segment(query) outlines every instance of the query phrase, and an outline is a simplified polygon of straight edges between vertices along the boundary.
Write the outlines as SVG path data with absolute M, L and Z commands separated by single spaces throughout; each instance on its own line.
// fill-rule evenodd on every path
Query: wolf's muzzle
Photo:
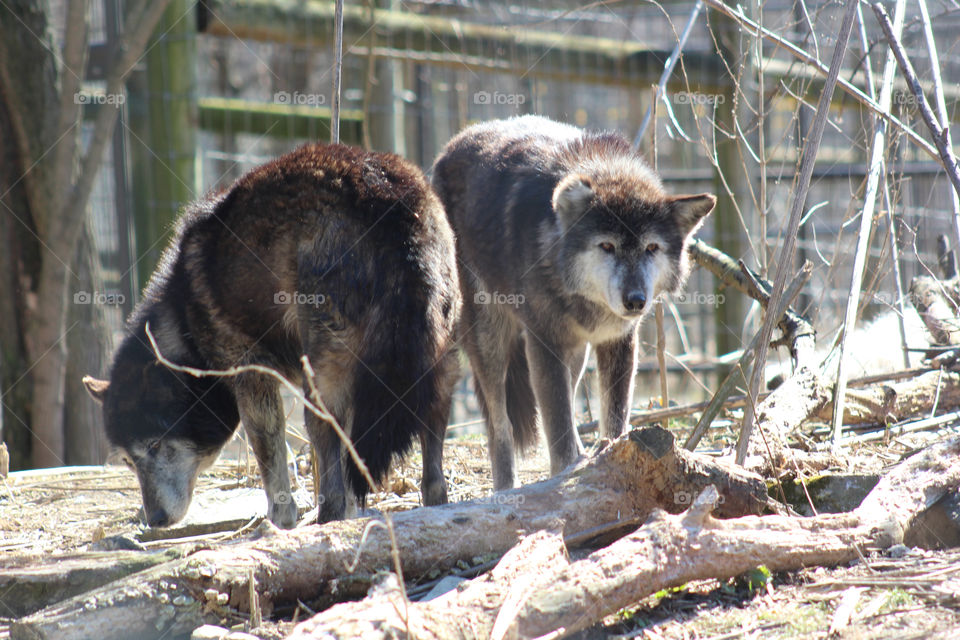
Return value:
M 647 300 L 645 294 L 640 291 L 631 291 L 626 293 L 625 293 L 622 300 L 624 308 L 631 313 L 638 313 L 642 312 L 646 305 Z

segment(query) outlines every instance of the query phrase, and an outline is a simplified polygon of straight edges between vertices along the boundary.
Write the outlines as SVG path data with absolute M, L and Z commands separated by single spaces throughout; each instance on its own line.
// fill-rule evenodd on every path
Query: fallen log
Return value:
M 282 531 L 264 523 L 259 538 L 199 552 L 181 561 L 164 564 L 48 608 L 12 624 L 11 638 L 56 638 L 60 639 L 149 637 L 161 632 L 175 638 L 206 622 L 218 622 L 224 607 L 243 612 L 250 611 L 250 575 L 265 616 L 275 607 L 303 602 L 330 602 L 364 595 L 378 572 L 393 568 L 391 540 L 379 516 Z M 391 516 L 404 578 L 415 579 L 448 570 L 462 562 L 480 563 L 503 555 L 527 534 L 544 529 L 572 536 L 612 522 L 646 518 L 657 508 L 678 514 L 708 485 L 719 485 L 723 500 L 718 513 L 725 518 L 760 512 L 766 503 L 766 485 L 758 476 L 675 446 L 673 436 L 657 426 L 633 431 L 604 446 L 597 454 L 545 481 L 473 501 L 414 510 Z
M 896 381 L 915 377 L 938 369 L 929 367 L 919 367 L 912 369 L 895 371 L 855 378 L 848 381 L 848 400 L 845 406 L 845 425 L 880 421 L 875 419 L 880 413 L 881 406 L 877 400 L 884 395 L 889 385 L 877 385 L 879 383 Z M 703 401 L 645 410 L 634 410 L 631 414 L 629 421 L 632 426 L 642 426 L 697 413 L 707 408 L 711 401 Z M 740 409 L 746 406 L 748 398 L 744 395 L 735 395 L 728 398 L 722 405 L 723 410 Z M 578 432 L 583 434 L 599 430 L 599 422 L 595 420 L 578 425 Z M 828 404 L 818 412 L 818 418 L 824 415 L 832 416 L 832 404 Z M 764 392 L 758 395 L 758 400 L 762 401 L 768 397 L 771 392 Z M 853 404 L 852 408 L 846 406 L 849 402 Z
M 824 387 L 816 375 L 808 371 L 800 371 L 792 376 L 779 388 L 766 397 L 758 406 L 758 425 L 766 439 L 756 437 L 751 444 L 750 456 L 745 464 L 746 468 L 762 474 L 776 474 L 778 470 L 789 467 L 795 462 L 809 470 L 825 469 L 837 459 L 825 452 L 806 452 L 784 447 L 783 438 L 795 427 L 810 419 L 829 422 L 832 416 L 832 404 L 830 391 Z M 960 407 L 960 373 L 934 370 L 891 384 L 876 384 L 847 391 L 844 425 L 868 423 L 886 424 L 953 411 Z
M 557 533 L 539 532 L 525 538 L 515 547 L 487 574 L 469 582 L 466 586 L 424 603 L 410 603 L 395 578 L 382 586 L 361 602 L 335 607 L 300 624 L 288 638 L 303 640 L 307 638 L 416 638 L 420 640 L 435 638 L 469 638 L 478 639 L 503 638 L 504 628 L 512 622 L 509 612 L 522 602 L 530 591 L 545 588 L 559 568 L 570 565 L 562 537 Z
M 65 555 L 37 557 L 25 556 L 6 561 L 0 569 L 0 588 L 4 616 L 14 617 L 28 615 L 48 605 L 102 586 L 123 577 L 171 560 L 177 552 L 151 552 L 116 550 L 108 552 L 88 552 Z
M 960 343 L 960 321 L 957 316 L 958 284 L 956 279 L 949 281 L 942 281 L 930 276 L 917 276 L 911 281 L 909 291 L 911 301 L 931 335 L 935 345 L 954 345 Z
M 851 405 L 845 413 L 845 424 L 874 422 L 880 424 L 899 421 L 931 415 L 934 411 L 940 413 L 957 409 L 960 405 L 960 373 L 948 371 L 930 371 L 910 379 L 892 384 L 873 385 L 848 392 L 848 401 Z M 818 418 L 825 418 L 825 409 L 818 413 Z
M 361 637 L 368 638 L 511 638 L 560 637 L 579 631 L 659 590 L 706 578 L 728 579 L 761 565 L 775 571 L 818 565 L 836 565 L 901 542 L 918 515 L 960 484 L 960 438 L 950 439 L 909 458 L 884 477 L 854 512 L 805 518 L 769 516 L 719 520 L 710 515 L 720 496 L 712 486 L 704 490 L 685 514 L 673 515 L 658 511 L 637 531 L 575 563 L 563 556 L 560 536 L 543 534 L 524 540 L 489 574 L 470 582 L 466 587 L 427 603 L 408 603 L 399 589 L 377 593 L 363 601 L 335 606 L 299 625 L 290 637 L 299 640 Z
M 765 464 L 777 468 L 783 466 L 788 456 L 785 436 L 796 426 L 801 424 L 827 404 L 831 398 L 830 392 L 822 385 L 819 375 L 807 367 L 801 367 L 757 406 L 755 424 L 748 451 L 751 456 L 760 456 L 765 459 Z

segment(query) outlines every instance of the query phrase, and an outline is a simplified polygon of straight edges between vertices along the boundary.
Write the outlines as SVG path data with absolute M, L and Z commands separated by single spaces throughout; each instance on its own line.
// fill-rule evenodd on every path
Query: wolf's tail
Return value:
M 438 364 L 431 359 L 436 352 L 435 340 L 424 319 L 416 315 L 399 313 L 398 317 L 408 318 L 404 324 L 398 325 L 396 321 L 379 323 L 379 331 L 368 332 L 353 373 L 353 386 L 351 438 L 354 448 L 367 467 L 374 482 L 378 484 L 384 479 L 395 456 L 404 456 L 410 449 L 420 430 L 446 425 L 447 415 L 440 415 L 448 405 L 444 400 L 449 373 L 445 359 Z M 348 457 L 344 464 L 349 486 L 361 502 L 372 488 L 352 459 Z
M 529 449 L 536 445 L 538 436 L 537 423 L 537 406 L 532 386 L 523 337 L 518 337 L 511 347 L 505 381 L 505 393 L 507 415 L 512 425 L 515 448 L 521 452 Z M 475 392 L 484 416 L 489 419 L 489 413 L 480 384 L 475 380 Z

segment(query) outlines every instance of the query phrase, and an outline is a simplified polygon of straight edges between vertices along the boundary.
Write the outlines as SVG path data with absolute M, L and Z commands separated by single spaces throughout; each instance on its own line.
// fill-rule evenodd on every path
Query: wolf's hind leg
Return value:
M 443 445 L 450 413 L 453 391 L 460 372 L 459 360 L 455 349 L 451 349 L 436 365 L 436 380 L 438 400 L 424 418 L 425 424 L 418 433 L 421 445 L 423 467 L 421 485 L 421 497 L 424 505 L 437 505 L 447 503 L 447 489 L 443 471 Z
M 305 409 L 305 425 L 318 463 L 319 477 L 319 485 L 318 489 L 319 503 L 317 522 L 323 523 L 355 516 L 357 509 L 356 500 L 346 486 L 344 467 L 344 459 L 349 453 L 331 424 Z M 325 406 L 337 419 L 342 429 L 346 430 L 349 436 L 349 418 L 343 409 L 350 397 L 350 389 L 340 381 L 339 385 L 328 378 L 331 372 L 325 371 L 323 356 L 315 351 L 310 363 L 319 363 L 315 385 Z M 309 398 L 312 391 L 310 384 L 304 384 L 305 393 Z
M 443 445 L 444 433 L 439 433 L 429 428 L 424 428 L 419 435 L 421 445 L 423 466 L 421 485 L 422 504 L 429 506 L 447 504 L 447 492 L 445 479 L 443 475 L 442 466 Z
M 291 494 L 287 463 L 283 406 L 277 383 L 263 375 L 249 373 L 238 376 L 235 382 L 236 393 L 241 419 L 254 451 L 261 473 L 268 506 L 267 517 L 279 527 L 292 528 L 297 522 L 297 507 Z
M 601 398 L 600 432 L 602 437 L 613 439 L 620 436 L 628 422 L 633 393 L 637 358 L 637 348 L 636 329 L 619 340 L 604 343 L 596 346 L 596 352 Z

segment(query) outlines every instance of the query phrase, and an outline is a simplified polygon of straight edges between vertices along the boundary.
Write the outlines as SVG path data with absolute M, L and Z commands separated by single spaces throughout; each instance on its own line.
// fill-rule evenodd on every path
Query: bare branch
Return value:
M 917 102 L 920 113 L 931 134 L 940 156 L 941 161 L 956 191 L 960 195 L 960 169 L 958 165 L 956 156 L 952 152 L 949 127 L 942 127 L 934 115 L 929 103 L 924 95 L 917 76 L 897 36 L 886 12 L 879 2 L 875 2 L 871 5 L 883 30 L 903 74 Z M 960 246 L 960 221 L 955 216 L 958 246 Z
M 847 301 L 843 323 L 841 327 L 842 334 L 838 364 L 832 426 L 833 431 L 832 440 L 834 444 L 838 442 L 842 428 L 848 369 L 847 354 L 855 327 L 862 283 L 878 190 L 880 184 L 886 140 L 887 122 L 877 118 L 872 139 L 866 188 Z M 883 109 L 890 110 L 895 64 L 892 53 L 888 53 L 885 60 L 878 102 Z M 895 30 L 898 34 L 902 31 L 905 12 L 905 0 L 897 0 L 895 11 Z
M 816 116 L 803 150 L 799 180 L 793 198 L 783 246 L 777 260 L 777 268 L 768 308 L 760 331 L 748 394 L 751 399 L 757 398 L 766 360 L 767 350 L 773 328 L 778 319 L 775 314 L 784 291 L 788 272 L 792 267 L 800 221 L 817 154 L 844 56 L 856 13 L 857 0 L 849 0 L 838 35 L 830 67 L 818 105 Z M 746 458 L 754 423 L 754 413 L 746 410 L 737 447 L 736 463 L 743 464 Z
M 85 210 L 104 151 L 109 142 L 120 110 L 104 104 L 97 112 L 89 148 L 81 161 L 79 174 L 69 197 L 63 204 L 58 217 L 58 227 L 50 230 L 56 239 L 51 244 L 54 248 L 72 246 L 83 224 Z M 118 57 L 107 75 L 106 94 L 119 94 L 128 75 L 145 50 L 148 41 L 170 0 L 156 0 L 145 4 L 141 14 L 137 15 L 132 12 L 128 15 L 128 25 L 118 45 Z
M 812 67 L 826 76 L 830 72 L 825 65 L 813 56 L 782 37 L 762 27 L 744 15 L 739 9 L 735 10 L 721 0 L 703 0 L 711 7 L 733 19 L 743 26 L 748 28 L 755 34 L 775 43 L 807 65 Z M 840 78 L 834 81 L 849 95 L 868 108 L 874 113 L 888 121 L 900 130 L 929 155 L 939 162 L 943 162 L 936 149 L 911 128 L 886 110 L 882 109 L 877 103 L 848 81 Z

